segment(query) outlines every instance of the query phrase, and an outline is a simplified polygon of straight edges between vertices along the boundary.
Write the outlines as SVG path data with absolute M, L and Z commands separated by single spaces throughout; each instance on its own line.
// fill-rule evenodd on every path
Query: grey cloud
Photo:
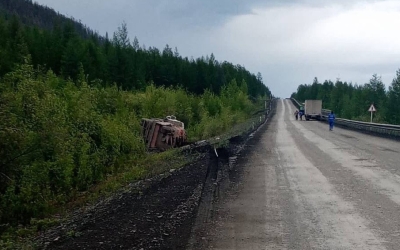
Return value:
M 99 21 L 120 19 L 120 23 L 124 19 L 134 19 L 138 26 L 142 21 L 148 18 L 152 18 L 156 21 L 160 19 L 165 20 L 167 19 L 169 23 L 189 26 L 194 24 L 203 25 L 216 25 L 233 16 L 251 13 L 252 9 L 258 7 L 266 7 L 281 6 L 304 2 L 301 0 L 285 0 L 287 1 L 277 0 L 268 1 L 262 0 L 250 0 L 246 1 L 240 0 L 201 0 L 145 0 L 116 0 L 112 1 L 104 0 L 72 0 L 66 1 L 58 0 L 36 0 L 36 2 L 54 8 L 55 10 L 82 20 L 94 19 Z
M 126 20 L 131 27 L 135 30 L 159 31 L 159 30 L 183 28 L 183 29 L 190 28 L 194 25 L 198 27 L 207 27 L 219 25 L 223 23 L 228 19 L 235 16 L 246 14 L 250 14 L 254 8 L 265 7 L 278 7 L 301 4 L 318 6 L 327 4 L 338 3 L 342 4 L 356 2 L 356 0 L 337 0 L 328 2 L 316 0 L 273 0 L 269 1 L 261 0 L 250 0 L 246 1 L 240 0 L 175 0 L 116 0 L 112 1 L 106 0 L 70 0 L 66 1 L 58 0 L 37 0 L 35 1 L 53 8 L 61 13 L 73 16 L 103 34 L 107 31 L 114 31 L 123 20 Z

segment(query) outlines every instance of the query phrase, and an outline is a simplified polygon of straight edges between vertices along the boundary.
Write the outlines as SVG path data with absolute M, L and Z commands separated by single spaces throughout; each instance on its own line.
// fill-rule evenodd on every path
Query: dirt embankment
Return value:
M 119 193 L 89 208 L 75 212 L 68 222 L 50 230 L 42 235 L 38 240 L 39 247 L 46 249 L 185 249 L 198 245 L 202 230 L 205 230 L 206 222 L 212 219 L 213 213 L 213 204 L 235 180 L 237 173 L 234 167 L 240 153 L 245 153 L 245 145 L 248 140 L 254 140 L 256 131 L 266 126 L 266 122 L 255 130 L 240 136 L 233 137 L 229 140 L 229 144 L 222 148 L 216 148 L 208 143 L 187 148 L 182 152 L 192 159 L 191 163 L 178 170 L 174 170 L 151 179 L 135 183 Z

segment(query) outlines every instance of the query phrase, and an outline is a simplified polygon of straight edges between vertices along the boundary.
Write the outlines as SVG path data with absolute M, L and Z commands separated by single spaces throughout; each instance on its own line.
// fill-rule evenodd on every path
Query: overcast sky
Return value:
M 334 81 L 338 78 L 344 81 L 362 84 L 367 83 L 373 74 L 381 75 L 386 87 L 390 84 L 400 66 L 400 1 L 389 0 L 384 1 L 332 0 L 328 1 L 310 0 L 145 0 L 34 0 L 42 5 L 46 5 L 67 16 L 72 16 L 104 36 L 107 31 L 111 37 L 124 20 L 127 24 L 131 42 L 136 35 L 141 45 L 154 46 L 163 49 L 167 43 L 171 47 L 176 47 L 182 56 L 195 58 L 213 53 L 218 61 L 226 61 L 242 65 L 255 74 L 261 72 L 264 82 L 276 97 L 289 97 L 291 93 L 296 91 L 299 84 L 312 83 L 314 76 L 321 82 L 326 79 Z

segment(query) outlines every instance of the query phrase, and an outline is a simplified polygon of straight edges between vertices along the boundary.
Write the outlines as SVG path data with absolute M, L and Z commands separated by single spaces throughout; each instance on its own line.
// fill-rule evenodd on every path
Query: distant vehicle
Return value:
M 175 116 L 168 116 L 163 119 L 156 118 L 150 119 L 142 118 L 142 134 L 145 142 L 148 149 L 154 149 L 165 150 L 171 148 L 180 147 L 185 144 L 187 139 L 186 132 L 184 128 L 184 123 L 177 120 Z
M 322 100 L 305 100 L 304 109 L 304 113 L 306 120 L 315 119 L 319 120 L 321 119 L 322 105 Z

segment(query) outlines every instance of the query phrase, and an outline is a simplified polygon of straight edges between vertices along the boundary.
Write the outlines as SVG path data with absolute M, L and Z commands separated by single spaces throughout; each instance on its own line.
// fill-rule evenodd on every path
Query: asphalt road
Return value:
M 217 217 L 214 225 L 203 240 L 208 240 L 208 249 L 396 249 L 400 249 L 400 142 L 368 135 L 335 127 L 333 131 L 329 131 L 328 125 L 317 121 L 296 121 L 294 115 L 295 108 L 289 100 L 279 100 L 276 113 L 267 129 L 262 133 L 259 141 L 252 145 L 254 149 L 239 163 L 243 169 L 242 181 L 237 191 L 217 206 Z

